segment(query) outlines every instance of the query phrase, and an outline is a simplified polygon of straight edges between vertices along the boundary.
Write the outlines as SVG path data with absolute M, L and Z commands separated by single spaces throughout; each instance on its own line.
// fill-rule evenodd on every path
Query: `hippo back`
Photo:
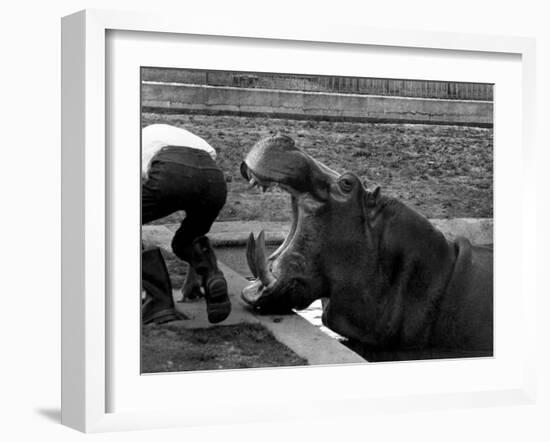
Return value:
M 460 349 L 472 356 L 492 356 L 493 352 L 493 251 L 490 247 L 473 246 L 467 239 L 460 237 L 455 240 L 455 247 L 457 251 L 457 258 L 449 284 L 440 305 L 438 319 L 434 327 L 432 344 L 438 348 L 448 342 L 452 342 L 456 348 Z

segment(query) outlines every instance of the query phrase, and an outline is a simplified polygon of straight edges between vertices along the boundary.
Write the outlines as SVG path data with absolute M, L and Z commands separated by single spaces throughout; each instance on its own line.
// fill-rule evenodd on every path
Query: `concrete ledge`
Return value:
M 197 113 L 277 116 L 284 118 L 332 119 L 348 121 L 403 122 L 431 124 L 445 124 L 493 126 L 493 102 L 487 101 L 436 99 L 319 92 L 199 85 L 175 83 L 149 82 L 142 84 L 143 107 L 150 110 L 189 113 Z
M 245 245 L 251 231 L 256 235 L 263 229 L 266 235 L 266 245 L 277 245 L 281 243 L 289 232 L 289 222 L 238 221 L 230 221 L 228 222 L 215 222 L 208 235 L 214 245 L 218 247 L 228 247 Z M 437 227 L 448 239 L 452 240 L 458 236 L 466 237 L 475 245 L 486 245 L 493 244 L 493 218 L 454 218 L 452 219 L 430 219 L 433 225 Z M 154 229 L 159 226 L 142 226 L 143 237 L 146 241 L 150 234 L 149 230 Z M 168 230 L 174 232 L 180 225 L 167 225 Z
M 471 244 L 482 245 L 489 245 L 494 243 L 493 234 L 493 218 L 454 218 L 452 219 L 430 219 L 433 225 L 437 227 L 448 239 L 453 240 L 458 236 L 462 236 L 470 240 Z

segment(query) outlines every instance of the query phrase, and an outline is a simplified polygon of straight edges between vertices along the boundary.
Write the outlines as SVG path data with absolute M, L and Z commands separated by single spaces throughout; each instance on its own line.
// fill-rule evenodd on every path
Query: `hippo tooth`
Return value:
M 275 278 L 268 268 L 266 255 L 265 238 L 265 234 L 263 229 L 258 236 L 255 245 L 255 267 L 257 271 L 259 279 L 264 286 L 270 286 L 274 281 L 275 283 Z
M 256 279 L 258 276 L 258 272 L 256 264 L 256 246 L 253 233 L 251 232 L 248 239 L 247 243 L 246 254 L 247 262 L 252 274 Z
M 258 184 L 256 180 L 253 178 L 251 178 L 249 182 L 251 188 L 252 188 Z

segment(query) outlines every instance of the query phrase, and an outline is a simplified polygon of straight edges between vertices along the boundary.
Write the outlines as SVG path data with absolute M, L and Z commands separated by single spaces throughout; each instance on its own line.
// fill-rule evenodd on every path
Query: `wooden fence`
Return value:
M 493 101 L 493 85 L 485 83 L 452 82 L 440 81 L 350 77 L 311 75 L 305 75 L 219 71 L 210 71 L 186 69 L 142 68 L 142 81 L 150 81 L 217 86 L 228 86 L 240 88 L 254 88 L 299 91 L 304 91 L 368 95 L 373 95 L 456 100 L 466 100 Z

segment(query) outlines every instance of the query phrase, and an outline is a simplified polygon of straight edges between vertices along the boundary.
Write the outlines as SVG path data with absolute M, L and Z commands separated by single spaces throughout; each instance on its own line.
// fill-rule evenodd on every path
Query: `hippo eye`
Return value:
M 345 178 L 341 178 L 338 183 L 342 191 L 346 192 L 347 193 L 351 192 L 353 188 L 353 183 L 351 179 L 347 177 L 343 177 Z

